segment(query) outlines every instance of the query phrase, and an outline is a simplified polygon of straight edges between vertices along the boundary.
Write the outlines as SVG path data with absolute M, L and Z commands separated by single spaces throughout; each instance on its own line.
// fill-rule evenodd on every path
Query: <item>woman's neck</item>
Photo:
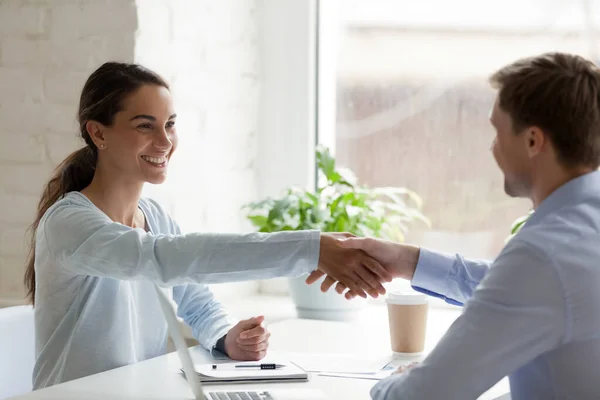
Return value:
M 113 221 L 118 222 L 127 226 L 143 228 L 144 227 L 139 225 L 140 212 L 138 206 L 143 187 L 143 182 L 134 182 L 117 177 L 104 174 L 101 170 L 97 170 L 90 185 L 81 191 L 88 198 Z

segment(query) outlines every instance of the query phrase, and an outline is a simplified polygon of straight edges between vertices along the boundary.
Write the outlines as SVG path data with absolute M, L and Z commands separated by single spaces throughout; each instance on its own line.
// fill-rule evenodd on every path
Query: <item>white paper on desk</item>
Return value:
M 391 356 L 373 358 L 339 354 L 317 354 L 295 353 L 286 353 L 286 358 L 288 358 L 308 372 L 315 372 L 319 373 L 324 372 L 346 374 L 350 373 L 373 374 L 380 372 L 391 360 Z
M 284 363 L 286 367 L 279 369 L 268 370 L 268 369 L 263 370 L 256 368 L 235 368 L 235 365 L 242 365 L 247 363 L 239 362 L 237 363 L 229 363 L 217 364 L 217 369 L 213 369 L 211 364 L 197 364 L 194 366 L 198 376 L 202 382 L 220 382 L 225 381 L 229 382 L 244 381 L 289 381 L 308 380 L 308 373 L 292 363 Z M 256 364 L 253 361 L 246 364 Z
M 320 376 L 342 378 L 357 379 L 376 380 L 380 380 L 385 378 L 391 375 L 394 369 L 382 371 L 375 373 L 370 373 L 366 374 L 362 373 L 346 373 L 322 372 L 318 374 Z

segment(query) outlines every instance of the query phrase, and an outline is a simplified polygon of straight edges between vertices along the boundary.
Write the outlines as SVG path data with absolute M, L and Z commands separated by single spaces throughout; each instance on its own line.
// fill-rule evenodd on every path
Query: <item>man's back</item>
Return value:
M 597 367 L 600 361 L 600 175 L 595 172 L 567 184 L 574 187 L 568 191 L 563 188 L 540 207 L 515 239 L 527 243 L 535 251 L 542 253 L 549 262 L 548 267 L 554 270 L 561 285 L 564 298 L 564 331 L 562 342 L 555 348 L 543 354 L 511 375 L 511 385 L 513 392 L 520 393 L 519 398 L 541 398 L 539 390 L 548 384 L 548 398 L 600 398 L 600 371 Z

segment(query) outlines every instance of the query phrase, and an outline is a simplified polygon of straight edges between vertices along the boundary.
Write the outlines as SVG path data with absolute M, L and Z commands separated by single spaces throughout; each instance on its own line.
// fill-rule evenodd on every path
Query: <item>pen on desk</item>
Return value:
M 282 364 L 268 363 L 263 363 L 261 364 L 245 364 L 235 365 L 235 368 L 249 368 L 265 370 L 270 370 L 283 368 L 286 366 Z M 213 363 L 212 368 L 213 370 L 218 368 L 219 367 L 231 368 L 229 364 L 218 365 L 214 364 Z

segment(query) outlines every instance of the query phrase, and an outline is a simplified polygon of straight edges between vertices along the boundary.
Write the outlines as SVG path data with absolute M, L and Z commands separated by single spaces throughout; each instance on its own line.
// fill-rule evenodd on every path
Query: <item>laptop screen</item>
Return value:
M 175 346 L 185 374 L 185 376 L 196 400 L 206 400 L 199 379 L 196 379 L 196 374 L 190 353 L 186 344 L 180 324 L 172 307 L 164 292 L 154 283 L 155 290 L 157 294 L 161 307 L 163 313 L 167 322 L 170 334 Z

